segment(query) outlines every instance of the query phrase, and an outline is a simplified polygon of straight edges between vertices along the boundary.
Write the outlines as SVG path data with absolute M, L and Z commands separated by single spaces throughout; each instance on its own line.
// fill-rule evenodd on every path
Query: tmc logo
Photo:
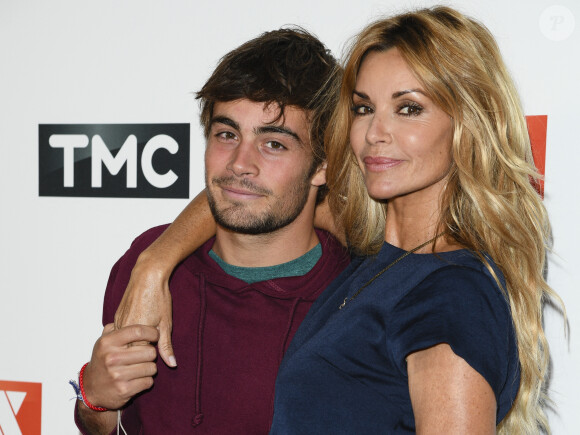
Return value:
M 0 381 L 0 433 L 7 435 L 40 435 L 41 431 L 41 384 L 37 383 L 4 381 Z
M 52 125 L 39 125 L 39 196 L 74 196 L 164 198 L 189 198 L 189 124 L 96 124 Z

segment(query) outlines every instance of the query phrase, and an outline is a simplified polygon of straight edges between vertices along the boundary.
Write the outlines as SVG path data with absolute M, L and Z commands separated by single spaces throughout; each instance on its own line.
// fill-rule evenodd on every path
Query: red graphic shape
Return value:
M 531 144 L 533 157 L 535 165 L 539 173 L 543 176 L 545 175 L 545 161 L 546 147 L 547 125 L 547 115 L 536 115 L 534 116 L 526 116 L 529 136 Z M 543 197 L 544 195 L 544 180 L 542 179 L 537 182 L 532 183 L 539 194 Z
M 41 414 L 42 384 L 29 382 L 3 381 L 0 380 L 0 393 L 4 397 L 0 397 L 0 400 L 8 400 L 9 393 L 24 393 L 26 394 L 16 413 L 15 417 L 22 435 L 41 435 Z M 0 421 L 0 432 L 7 434 L 1 429 L 2 421 Z

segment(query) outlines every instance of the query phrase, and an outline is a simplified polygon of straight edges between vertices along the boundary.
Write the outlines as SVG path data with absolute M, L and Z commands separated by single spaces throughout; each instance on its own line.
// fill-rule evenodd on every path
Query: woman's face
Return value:
M 354 117 L 350 134 L 351 145 L 363 174 L 368 193 L 376 199 L 413 198 L 422 201 L 438 199 L 451 165 L 452 122 L 450 117 L 427 96 L 426 92 L 396 48 L 381 52 L 370 52 L 361 65 L 353 94 L 353 105 Z

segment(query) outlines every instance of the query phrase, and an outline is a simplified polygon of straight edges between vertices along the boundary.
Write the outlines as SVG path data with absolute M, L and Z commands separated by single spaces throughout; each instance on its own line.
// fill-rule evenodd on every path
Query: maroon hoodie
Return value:
M 178 367 L 170 370 L 158 357 L 158 371 L 152 389 L 135 397 L 123 413 L 122 422 L 128 434 L 268 434 L 273 413 L 274 386 L 278 367 L 293 336 L 314 300 L 346 266 L 350 260 L 341 245 L 326 232 L 317 231 L 322 247 L 322 256 L 312 270 L 304 276 L 281 278 L 250 284 L 226 274 L 208 254 L 215 239 L 210 240 L 177 267 L 170 281 L 173 304 L 173 328 L 172 339 Z M 149 230 L 136 239 L 125 255 L 116 263 L 111 272 L 104 300 L 103 324 L 111 323 L 122 297 L 138 255 L 162 233 L 166 225 Z

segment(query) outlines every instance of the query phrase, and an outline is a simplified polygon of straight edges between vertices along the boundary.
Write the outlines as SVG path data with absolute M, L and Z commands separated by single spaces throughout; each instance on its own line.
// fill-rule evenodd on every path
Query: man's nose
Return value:
M 253 142 L 249 141 L 242 141 L 235 149 L 228 164 L 227 169 L 233 172 L 237 176 L 257 175 L 258 171 L 258 167 L 256 163 L 257 159 L 257 151 Z

